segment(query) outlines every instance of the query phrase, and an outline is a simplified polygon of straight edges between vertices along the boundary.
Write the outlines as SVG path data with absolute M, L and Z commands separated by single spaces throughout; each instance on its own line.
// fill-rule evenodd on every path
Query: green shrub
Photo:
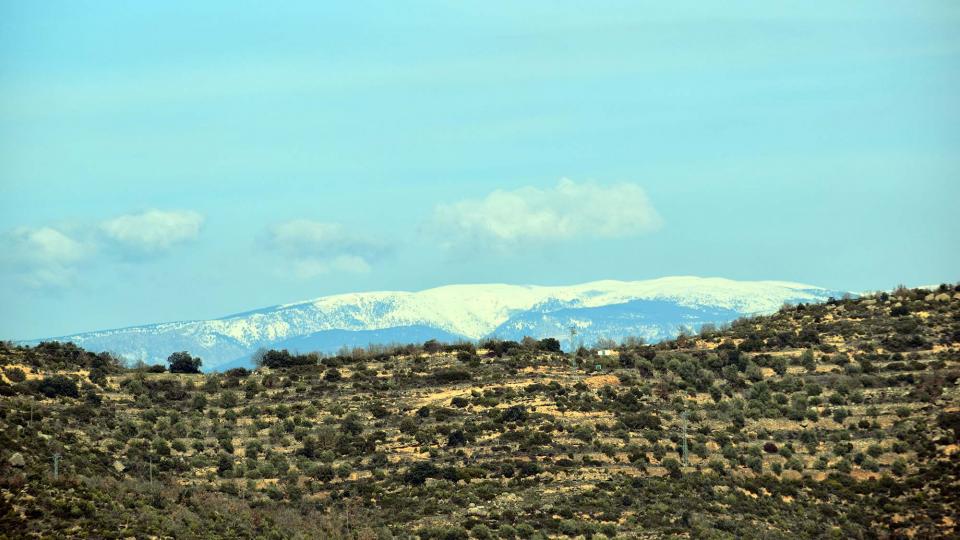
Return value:
M 26 378 L 26 374 L 22 369 L 18 368 L 7 368 L 4 373 L 9 380 L 14 383 L 18 383 L 23 382 Z
M 671 458 L 666 458 L 660 463 L 665 469 L 666 467 L 668 473 L 671 478 L 680 478 L 682 475 L 681 464 L 677 459 Z
M 432 373 L 432 377 L 437 383 L 444 384 L 468 381 L 472 379 L 471 373 L 467 370 L 455 368 L 441 368 Z
M 26 384 L 32 393 L 42 395 L 48 398 L 66 397 L 79 398 L 80 396 L 77 381 L 71 378 L 60 375 L 53 375 L 39 379 L 30 380 Z

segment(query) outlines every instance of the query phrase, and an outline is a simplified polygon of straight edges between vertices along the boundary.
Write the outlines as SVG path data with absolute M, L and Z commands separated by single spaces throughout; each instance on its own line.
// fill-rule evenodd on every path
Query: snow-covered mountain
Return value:
M 341 294 L 261 309 L 212 320 L 173 322 L 91 332 L 45 339 L 72 342 L 90 350 L 108 350 L 130 359 L 161 362 L 173 351 L 186 350 L 203 358 L 205 369 L 214 369 L 249 356 L 258 347 L 286 347 L 304 352 L 310 350 L 332 351 L 343 345 L 421 341 L 434 337 L 447 341 L 458 338 L 475 340 L 492 336 L 513 340 L 528 335 L 536 338 L 565 336 L 570 326 L 576 326 L 587 344 L 601 337 L 618 339 L 635 334 L 654 341 L 675 336 L 681 326 L 697 329 L 701 324 L 727 322 L 740 316 L 773 312 L 785 303 L 818 302 L 844 293 L 810 285 L 777 281 L 740 281 L 682 276 L 630 282 L 607 280 L 568 286 L 543 286 L 488 284 L 444 286 L 417 292 L 394 291 Z

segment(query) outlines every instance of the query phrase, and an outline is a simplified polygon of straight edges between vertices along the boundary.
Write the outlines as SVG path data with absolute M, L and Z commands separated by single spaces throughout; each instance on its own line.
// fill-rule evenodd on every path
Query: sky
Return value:
M 26 339 L 172 320 L 202 319 L 335 293 L 376 290 L 416 290 L 453 283 L 571 284 L 600 279 L 635 280 L 677 275 L 798 281 L 835 289 L 862 291 L 960 280 L 960 4 L 950 1 L 822 2 L 366 2 L 129 2 L 100 0 L 0 3 L 0 338 Z

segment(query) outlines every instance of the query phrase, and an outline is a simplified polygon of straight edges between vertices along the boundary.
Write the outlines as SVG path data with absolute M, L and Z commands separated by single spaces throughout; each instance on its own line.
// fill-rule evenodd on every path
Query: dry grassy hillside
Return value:
M 581 349 L 576 369 L 551 340 L 458 345 L 427 344 L 329 357 L 272 354 L 269 368 L 212 375 L 159 373 L 121 368 L 109 355 L 93 355 L 69 345 L 0 348 L 3 382 L 0 386 L 0 537 L 129 537 L 478 538 L 637 538 L 956 537 L 960 499 L 960 290 L 945 285 L 938 291 L 900 289 L 889 295 L 803 306 L 653 346 L 630 342 L 606 357 Z M 57 478 L 53 476 L 53 456 L 59 455 Z

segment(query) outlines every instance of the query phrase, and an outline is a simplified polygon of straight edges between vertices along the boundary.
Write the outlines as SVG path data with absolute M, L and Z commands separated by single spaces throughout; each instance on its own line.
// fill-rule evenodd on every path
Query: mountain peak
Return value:
M 811 285 L 782 281 L 739 281 L 716 277 L 672 276 L 642 281 L 602 280 L 563 286 L 492 284 L 449 284 L 419 291 L 375 291 L 337 294 L 240 313 L 213 320 L 174 322 L 62 336 L 51 340 L 74 342 L 89 349 L 109 350 L 128 358 L 158 362 L 175 350 L 188 350 L 205 358 L 204 367 L 213 367 L 248 355 L 258 347 L 315 347 L 324 351 L 357 342 L 349 337 L 351 332 L 379 342 L 399 340 L 415 328 L 418 336 L 428 335 L 431 328 L 437 337 L 479 340 L 490 335 L 522 337 L 519 331 L 535 337 L 563 337 L 572 319 L 589 330 L 583 338 L 642 336 L 655 340 L 674 336 L 681 326 L 728 322 L 740 316 L 773 312 L 786 302 L 817 302 L 843 293 Z

